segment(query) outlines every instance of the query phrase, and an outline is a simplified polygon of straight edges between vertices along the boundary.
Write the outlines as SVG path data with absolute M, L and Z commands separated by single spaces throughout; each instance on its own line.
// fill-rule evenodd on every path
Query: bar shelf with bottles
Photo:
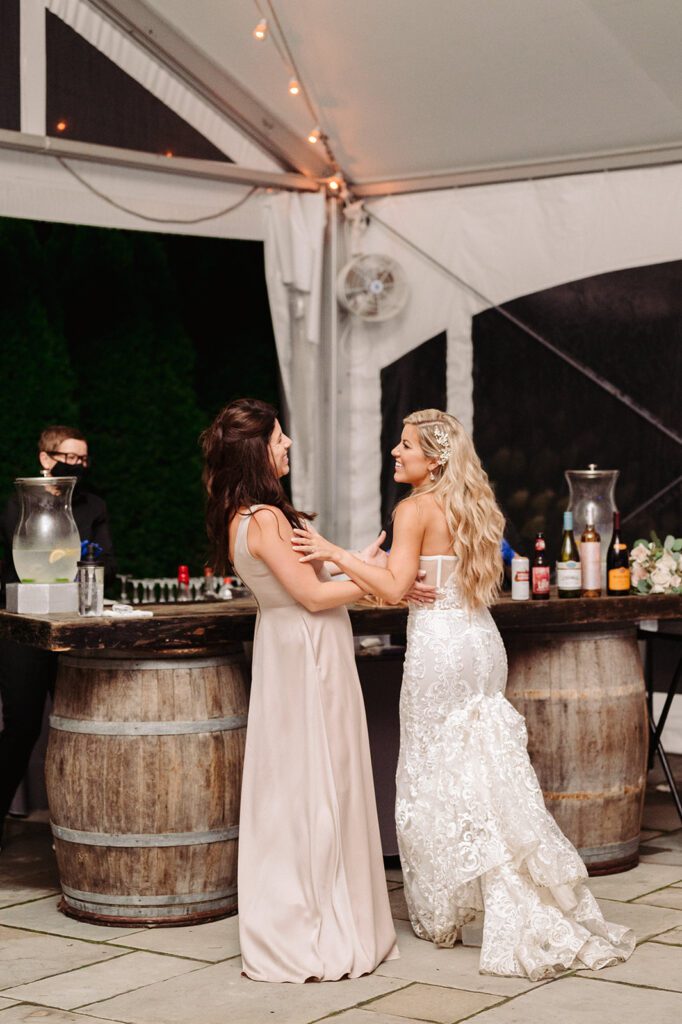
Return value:
M 598 598 L 605 594 L 611 598 L 630 594 L 631 582 L 628 546 L 621 538 L 621 516 L 615 506 L 613 494 L 618 470 L 600 470 L 592 463 L 587 470 L 570 470 L 566 472 L 570 493 L 569 502 L 571 507 L 563 513 L 563 529 L 558 556 L 555 565 L 556 593 L 559 599 Z M 516 554 L 512 560 L 512 600 L 548 601 L 552 590 L 550 561 L 548 557 L 544 532 L 537 532 L 532 560 Z M 607 516 L 611 519 L 609 541 L 605 535 L 609 526 Z M 577 539 L 574 526 L 583 527 Z M 574 509 L 579 517 L 577 524 Z
M 250 598 L 251 592 L 236 575 L 216 577 L 211 568 L 206 567 L 200 577 L 190 575 L 188 566 L 182 564 L 178 569 L 177 577 L 138 577 L 132 574 L 117 574 L 121 587 L 119 600 L 124 603 L 136 605 L 155 604 L 220 603 L 239 598 Z

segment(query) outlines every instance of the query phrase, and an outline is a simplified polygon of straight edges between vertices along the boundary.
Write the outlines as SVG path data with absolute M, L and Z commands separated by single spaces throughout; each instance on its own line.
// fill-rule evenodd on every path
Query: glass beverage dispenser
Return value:
M 18 478 L 15 483 L 21 504 L 21 515 L 14 534 L 12 551 L 15 568 L 21 583 L 72 583 L 76 576 L 78 560 L 80 556 L 80 538 L 71 509 L 71 498 L 76 481 L 75 477 L 37 477 L 33 478 Z
M 601 470 L 594 464 L 590 464 L 586 470 L 566 470 L 565 475 L 569 488 L 569 501 L 568 510 L 572 511 L 576 541 L 578 541 L 585 527 L 589 513 L 601 540 L 602 590 L 605 594 L 606 582 L 606 562 L 607 552 L 613 529 L 613 513 L 616 509 L 614 493 L 620 470 Z

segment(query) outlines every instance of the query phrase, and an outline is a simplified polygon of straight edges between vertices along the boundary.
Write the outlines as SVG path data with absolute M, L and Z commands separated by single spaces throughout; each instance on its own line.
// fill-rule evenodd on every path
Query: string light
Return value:
M 67 126 L 67 122 L 63 120 L 61 120 L 56 123 L 56 130 L 60 132 L 64 132 L 66 130 Z
M 255 39 L 259 41 L 265 40 L 268 34 L 268 24 L 266 19 L 262 18 L 254 28 L 252 34 Z
M 339 165 L 332 151 L 328 137 L 320 125 L 320 114 L 312 102 L 306 85 L 301 78 L 296 60 L 288 43 L 275 7 L 274 0 L 254 0 L 260 19 L 252 32 L 255 39 L 262 41 L 267 37 L 271 40 L 289 75 L 288 84 L 288 93 L 294 97 L 301 96 L 310 114 L 313 126 L 305 136 L 310 145 L 322 144 L 317 149 L 324 149 L 328 159 L 329 174 L 331 170 L 336 171 Z M 345 199 L 348 195 L 348 190 L 342 175 L 336 173 L 332 176 L 323 180 L 330 195 L 340 196 Z
M 174 155 L 172 150 L 167 150 L 164 155 L 165 155 L 166 158 L 172 158 Z

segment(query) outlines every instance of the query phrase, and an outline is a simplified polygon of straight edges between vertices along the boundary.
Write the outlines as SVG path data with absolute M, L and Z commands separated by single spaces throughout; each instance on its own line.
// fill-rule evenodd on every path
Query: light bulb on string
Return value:
M 300 84 L 296 78 L 292 77 L 289 81 L 288 86 L 288 90 L 291 95 L 296 96 L 300 94 L 301 88 Z
M 308 143 L 315 144 L 321 139 L 322 133 L 319 127 L 316 127 L 310 131 L 307 137 Z
M 67 128 L 67 123 L 65 120 L 61 120 L 56 123 L 56 130 L 60 132 L 64 132 Z
M 342 176 L 339 174 L 334 175 L 326 181 L 328 192 L 333 195 L 337 195 L 341 194 L 344 183 Z
M 257 41 L 261 41 L 265 40 L 268 34 L 268 24 L 266 19 L 262 18 L 254 28 L 252 34 Z

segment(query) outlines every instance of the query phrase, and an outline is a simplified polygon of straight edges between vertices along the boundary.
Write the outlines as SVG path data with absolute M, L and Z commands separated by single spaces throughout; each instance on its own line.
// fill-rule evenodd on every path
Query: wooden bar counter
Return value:
M 52 651 L 132 651 L 160 655 L 220 654 L 225 644 L 252 640 L 257 606 L 252 600 L 238 599 L 226 602 L 186 604 L 142 605 L 153 612 L 155 617 L 138 619 L 90 618 L 70 614 L 20 615 L 0 610 L 0 638 Z M 557 599 L 554 591 L 551 600 L 516 602 L 505 595 L 490 609 L 502 634 L 525 633 L 632 629 L 641 620 L 682 619 L 682 597 L 675 595 L 626 596 L 619 598 L 577 599 Z M 358 604 L 349 608 L 354 635 L 391 634 L 404 637 L 408 610 L 403 607 L 377 607 Z
M 238 599 L 225 603 L 143 606 L 155 613 L 151 619 L 82 618 L 72 615 L 27 616 L 0 611 L 0 638 L 61 654 L 46 771 L 52 824 L 63 892 L 62 909 L 71 915 L 101 923 L 187 924 L 235 913 L 239 791 L 247 709 L 248 668 L 242 644 L 252 639 L 257 608 L 253 601 Z M 591 873 L 622 871 L 636 864 L 646 775 L 647 730 L 644 681 L 635 635 L 638 620 L 682 619 L 682 597 L 669 595 L 557 600 L 555 593 L 548 602 L 514 602 L 504 596 L 491 610 L 505 643 L 510 664 L 507 696 L 527 721 L 530 754 L 550 811 L 581 853 Z M 365 692 L 385 853 L 393 853 L 391 830 L 401 656 L 394 646 L 392 657 L 366 655 L 358 659 Z M 349 610 L 355 635 L 390 634 L 394 645 L 404 641 L 407 609 L 356 605 Z

